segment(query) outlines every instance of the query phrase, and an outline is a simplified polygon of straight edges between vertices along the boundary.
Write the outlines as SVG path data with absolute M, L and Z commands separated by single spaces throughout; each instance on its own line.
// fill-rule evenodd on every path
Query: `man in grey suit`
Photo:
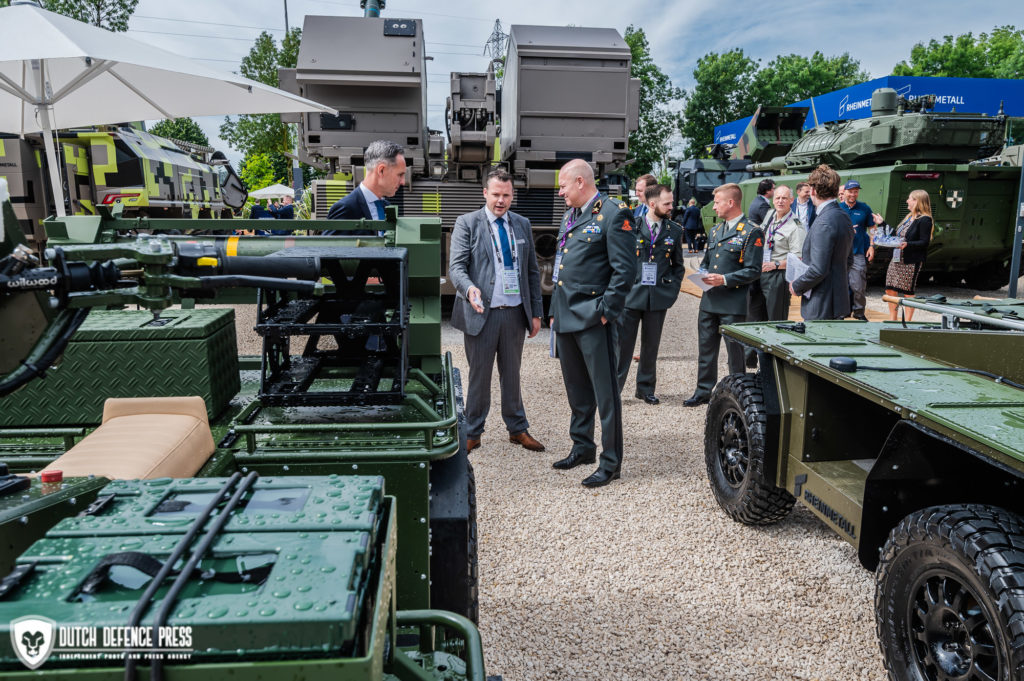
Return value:
M 801 296 L 801 316 L 806 320 L 842 319 L 850 314 L 848 271 L 852 264 L 853 227 L 849 217 L 836 202 L 840 181 L 839 175 L 830 167 L 823 164 L 810 173 L 808 180 L 811 190 L 811 199 L 815 207 L 814 225 L 804 242 L 802 260 L 808 267 L 807 271 L 790 284 L 791 294 Z M 803 296 L 809 290 L 810 296 Z
M 543 311 L 538 267 L 530 222 L 525 218 L 509 211 L 514 195 L 512 177 L 504 170 L 494 169 L 485 178 L 484 191 L 485 207 L 459 217 L 453 229 L 448 273 L 457 292 L 452 314 L 452 325 L 463 332 L 469 368 L 469 385 L 466 402 L 467 450 L 479 447 L 490 405 L 491 380 L 495 359 L 498 367 L 503 417 L 511 441 L 533 451 L 544 451 L 544 446 L 530 435 L 520 388 L 520 369 L 525 334 L 532 338 L 539 332 Z

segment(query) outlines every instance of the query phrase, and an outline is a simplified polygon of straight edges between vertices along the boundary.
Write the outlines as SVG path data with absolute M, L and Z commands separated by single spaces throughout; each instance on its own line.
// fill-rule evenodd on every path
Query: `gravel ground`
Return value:
M 681 404 L 693 391 L 696 372 L 696 298 L 683 294 L 667 316 L 659 363 L 659 406 L 650 406 L 632 397 L 635 387 L 635 365 L 623 394 L 625 452 L 622 479 L 594 492 L 579 485 L 592 467 L 557 472 L 549 464 L 569 452 L 568 423 L 570 414 L 557 361 L 548 357 L 548 329 L 525 343 L 522 379 L 530 430 L 549 450 L 538 455 L 508 443 L 500 417 L 497 374 L 493 380 L 492 410 L 481 448 L 470 455 L 476 472 L 480 550 L 480 621 L 488 673 L 502 675 L 506 681 L 538 679 L 885 679 L 873 626 L 873 575 L 859 566 L 854 550 L 798 504 L 789 518 L 769 528 L 751 528 L 732 521 L 718 508 L 707 482 L 703 452 L 705 407 L 686 409 Z M 461 335 L 446 322 L 442 329 L 442 350 L 451 351 L 457 366 L 467 369 Z M 252 308 L 238 308 L 241 352 L 259 353 L 259 344 L 242 337 L 252 321 Z M 922 287 L 919 296 L 942 293 L 950 297 L 1005 296 L 1007 291 L 990 292 Z M 869 308 L 885 311 L 878 287 L 869 290 Z M 724 351 L 719 376 L 725 375 Z

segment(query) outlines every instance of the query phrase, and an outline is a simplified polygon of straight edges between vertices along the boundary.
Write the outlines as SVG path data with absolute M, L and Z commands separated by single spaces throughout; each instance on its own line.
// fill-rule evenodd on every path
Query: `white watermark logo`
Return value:
M 188 660 L 193 652 L 192 626 L 135 627 L 121 626 L 106 627 L 84 626 L 61 626 L 49 618 L 31 615 L 12 620 L 10 630 L 13 647 L 17 656 L 26 667 L 35 670 L 52 657 L 58 660 L 121 660 L 125 659 L 152 660 Z

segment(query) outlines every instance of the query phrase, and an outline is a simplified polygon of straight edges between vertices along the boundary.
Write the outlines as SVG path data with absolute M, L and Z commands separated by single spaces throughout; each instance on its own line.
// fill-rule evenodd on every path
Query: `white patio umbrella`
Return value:
M 0 10 L 3 39 L 0 43 L 0 132 L 18 134 L 43 132 L 58 215 L 65 215 L 63 196 L 51 130 L 68 128 L 128 121 L 196 116 L 320 111 L 334 114 L 334 109 L 269 86 L 204 65 L 133 39 L 128 34 L 110 32 L 40 8 L 34 2 L 21 2 Z
M 249 198 L 260 200 L 267 199 L 273 199 L 280 198 L 284 196 L 289 196 L 294 197 L 294 189 L 278 183 L 248 193 Z

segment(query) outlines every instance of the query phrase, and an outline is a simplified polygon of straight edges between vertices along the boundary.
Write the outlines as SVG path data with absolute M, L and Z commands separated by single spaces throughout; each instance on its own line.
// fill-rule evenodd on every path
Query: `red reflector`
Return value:
M 46 483 L 52 483 L 61 482 L 63 478 L 63 474 L 61 470 L 50 470 L 46 471 L 43 471 L 40 475 L 41 482 Z
M 940 178 L 940 173 L 936 172 L 908 172 L 903 176 L 907 179 L 925 179 L 934 180 Z

